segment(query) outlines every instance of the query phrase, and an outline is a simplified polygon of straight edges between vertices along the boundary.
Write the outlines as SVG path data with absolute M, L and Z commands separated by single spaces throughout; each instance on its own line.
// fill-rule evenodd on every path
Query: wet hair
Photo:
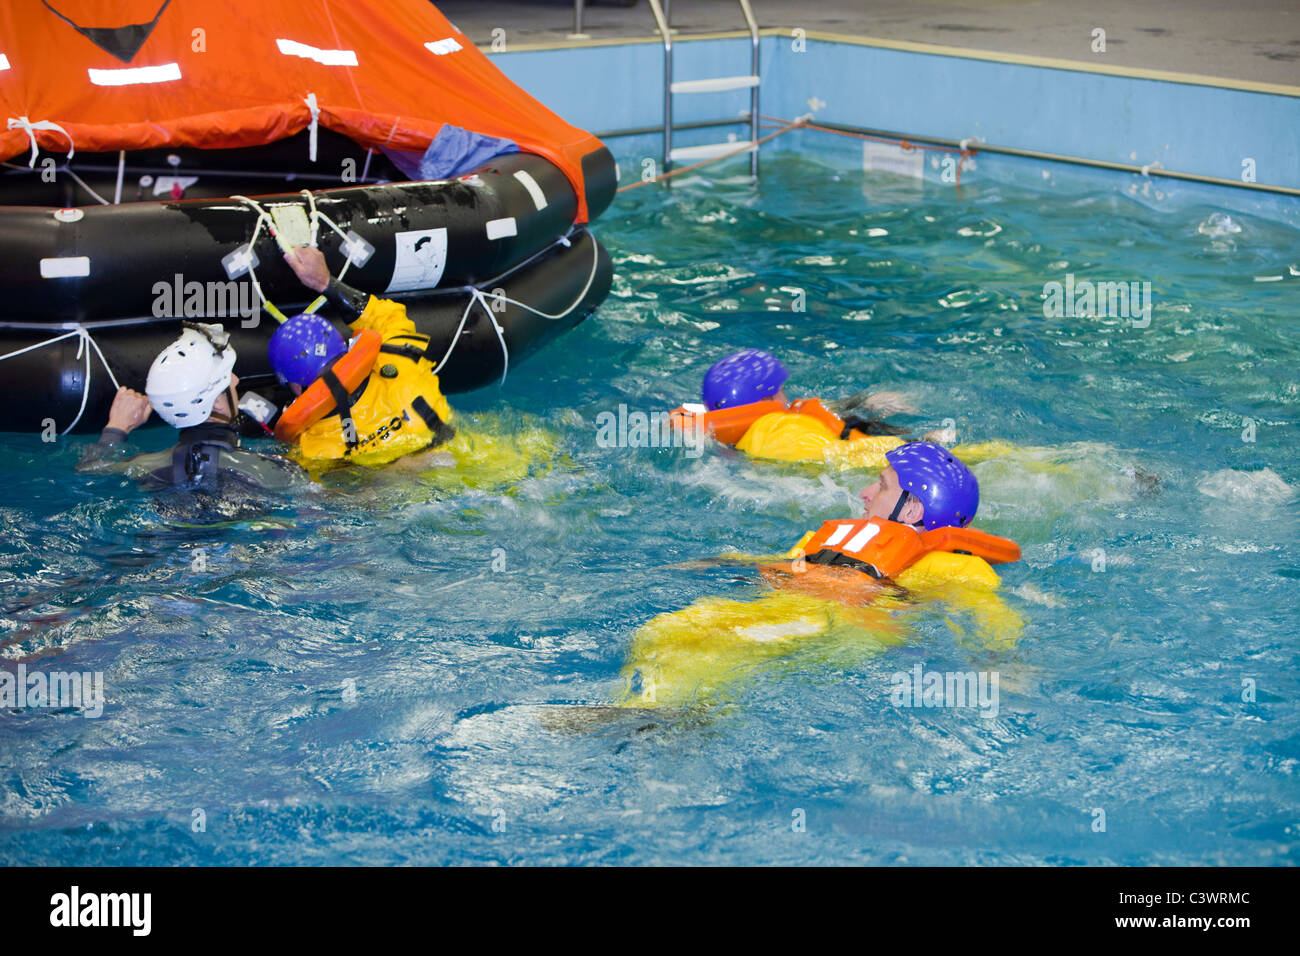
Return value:
M 869 436 L 905 436 L 909 434 L 909 430 L 905 428 L 888 424 L 881 420 L 864 418 L 856 416 L 850 416 L 843 419 L 846 426 L 846 432 L 850 430 L 858 430 Z

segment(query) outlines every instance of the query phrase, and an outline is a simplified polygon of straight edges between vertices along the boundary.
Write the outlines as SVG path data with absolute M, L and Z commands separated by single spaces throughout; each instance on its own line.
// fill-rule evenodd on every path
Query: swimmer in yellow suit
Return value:
M 297 396 L 276 421 L 275 437 L 295 444 L 294 456 L 314 475 L 346 462 L 375 467 L 401 461 L 402 471 L 421 472 L 421 481 L 436 487 L 511 483 L 528 475 L 534 461 L 552 461 L 555 441 L 539 426 L 513 427 L 504 432 L 486 420 L 474 432 L 454 427 L 452 410 L 441 392 L 428 336 L 420 335 L 402 304 L 358 291 L 332 278 L 321 252 L 312 246 L 290 248 L 284 258 L 306 287 L 321 294 L 350 318 L 351 344 L 323 316 L 303 313 L 288 320 L 273 334 L 268 351 L 272 368 Z
M 714 364 L 706 374 L 702 391 L 703 405 L 685 405 L 673 412 L 672 421 L 680 429 L 697 428 L 756 458 L 781 461 L 819 461 L 850 468 L 883 468 L 886 453 L 904 444 L 903 430 L 876 419 L 853 416 L 849 411 L 865 408 L 878 414 L 909 409 L 905 400 L 895 392 L 860 393 L 828 407 L 815 397 L 791 401 L 782 389 L 788 374 L 777 358 L 766 351 L 750 349 L 735 353 Z
M 845 667 L 909 639 L 896 615 L 919 599 L 941 603 L 959 619 L 969 618 L 974 639 L 983 647 L 1008 648 L 1018 641 L 1024 622 L 996 593 L 1001 580 L 989 564 L 1018 560 L 1019 548 L 1012 542 L 968 527 L 978 505 L 978 484 L 973 474 L 946 449 L 931 443 L 908 443 L 888 453 L 889 463 L 879 481 L 863 491 L 864 518 L 830 521 L 807 535 L 786 556 L 789 562 L 762 566 L 762 577 L 776 589 L 753 602 L 707 597 L 682 610 L 659 615 L 636 632 L 623 673 L 626 688 L 618 703 L 627 707 L 682 706 L 726 699 L 729 687 L 761 667 L 809 662 Z M 949 616 L 950 627 L 963 631 Z
M 454 436 L 451 410 L 440 389 L 427 337 L 419 335 L 402 304 L 363 293 L 332 278 L 320 249 L 301 245 L 289 250 L 284 257 L 304 285 L 322 295 L 347 315 L 354 336 L 350 344 L 323 316 L 307 313 L 291 317 L 274 332 L 269 345 L 269 359 L 275 374 L 298 396 L 281 414 L 274 430 L 277 438 L 296 443 L 296 454 L 307 465 L 348 461 L 371 466 L 383 465 L 407 455 L 440 446 Z

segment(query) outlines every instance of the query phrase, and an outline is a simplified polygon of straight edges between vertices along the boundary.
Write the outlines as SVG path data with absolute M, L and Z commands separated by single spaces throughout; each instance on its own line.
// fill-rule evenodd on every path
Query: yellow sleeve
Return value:
M 755 457 L 781 461 L 810 461 L 831 463 L 843 468 L 883 469 L 886 464 L 885 453 L 904 444 L 904 440 L 895 436 L 860 436 L 844 442 L 824 424 L 808 415 L 777 412 L 760 417 L 737 443 L 737 448 Z
M 739 450 L 758 458 L 782 461 L 822 461 L 839 440 L 825 425 L 809 416 L 794 413 L 774 412 L 758 418 L 736 445 Z
M 827 459 L 836 463 L 845 468 L 859 468 L 875 470 L 882 470 L 887 466 L 886 453 L 905 444 L 905 440 L 896 436 L 884 435 L 880 436 L 860 436 L 847 441 L 841 441 L 828 452 Z
M 371 329 L 378 332 L 385 341 L 395 335 L 418 334 L 415 325 L 407 316 L 405 306 L 392 300 L 378 298 L 371 295 L 363 312 L 350 326 L 356 331 Z

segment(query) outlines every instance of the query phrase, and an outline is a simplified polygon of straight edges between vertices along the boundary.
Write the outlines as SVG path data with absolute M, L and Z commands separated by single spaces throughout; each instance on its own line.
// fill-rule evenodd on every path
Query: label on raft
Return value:
M 447 255 L 448 233 L 444 226 L 436 229 L 399 232 L 395 234 L 396 258 L 392 277 L 384 292 L 388 293 L 433 288 L 440 282 L 445 267 Z

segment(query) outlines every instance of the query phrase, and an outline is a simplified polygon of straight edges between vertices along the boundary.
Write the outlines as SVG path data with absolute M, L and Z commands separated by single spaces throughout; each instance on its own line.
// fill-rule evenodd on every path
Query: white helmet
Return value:
M 184 428 L 199 424 L 208 419 L 218 396 L 228 390 L 237 352 L 228 344 L 229 335 L 220 325 L 187 323 L 179 339 L 161 351 L 152 364 L 147 377 L 146 394 L 158 415 L 174 427 Z

